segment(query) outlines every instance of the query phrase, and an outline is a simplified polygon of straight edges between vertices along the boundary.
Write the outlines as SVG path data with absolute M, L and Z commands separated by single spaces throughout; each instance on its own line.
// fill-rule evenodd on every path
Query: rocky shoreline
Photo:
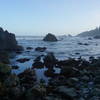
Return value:
M 0 100 L 46 100 L 100 100 L 100 58 L 90 57 L 89 60 L 82 59 L 80 56 L 78 59 L 72 58 L 67 59 L 63 60 L 58 60 L 55 56 L 53 52 L 49 52 L 45 55 L 41 55 L 35 58 L 31 67 L 26 69 L 22 72 L 18 74 L 12 73 L 13 69 L 18 70 L 19 66 L 15 65 L 16 66 L 11 66 L 10 63 L 10 59 L 12 52 L 21 55 L 22 49 L 16 49 L 17 44 L 15 44 L 14 49 L 13 49 L 9 52 L 7 52 L 10 50 L 5 49 L 8 51 L 3 50 L 4 51 L 0 51 Z M 44 71 L 44 75 L 49 78 L 47 84 L 44 79 L 37 80 L 36 71 L 35 69 L 42 69 L 44 68 L 48 69 Z M 20 58 L 16 60 L 16 61 L 20 63 L 24 63 L 30 61 L 30 58 Z M 39 47 L 35 48 L 35 51 L 40 52 L 46 52 L 44 51 L 48 48 L 44 47 Z M 31 47 L 26 47 L 29 53 L 33 48 Z M 56 68 L 60 69 L 57 73 L 55 69 Z M 5 31 L 1 31 L 3 32 L 5 33 Z M 8 35 L 9 33 L 6 32 Z
M 11 73 L 12 69 L 13 68 L 7 65 L 8 64 L 0 63 L 0 100 L 18 100 L 22 99 L 27 100 L 99 100 L 100 98 L 100 58 L 96 58 L 92 57 L 89 58 L 89 62 L 84 59 L 80 58 L 78 59 L 70 58 L 66 60 L 61 60 L 61 61 L 56 58 L 53 53 L 52 54 L 51 52 L 46 55 L 42 55 L 36 58 L 31 68 L 27 69 L 23 72 L 17 75 Z M 35 71 L 35 68 L 39 68 L 38 69 L 46 67 L 48 70 L 45 71 L 45 76 L 50 78 L 48 82 L 48 84 L 47 85 L 43 79 L 42 79 L 38 82 L 37 83 L 37 79 Z M 59 68 L 61 69 L 60 73 L 55 73 L 54 68 L 54 67 Z M 44 61 L 42 62 L 41 63 L 41 58 Z

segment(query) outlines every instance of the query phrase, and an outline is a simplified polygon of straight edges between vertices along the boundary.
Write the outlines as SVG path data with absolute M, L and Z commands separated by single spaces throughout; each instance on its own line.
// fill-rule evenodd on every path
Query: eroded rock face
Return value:
M 23 49 L 20 45 L 19 47 L 15 38 L 15 35 L 12 33 L 10 33 L 6 30 L 5 32 L 1 27 L 0 30 L 0 51 L 5 51 L 3 50 L 12 51 L 19 51 Z
M 43 41 L 47 41 L 54 42 L 58 41 L 55 35 L 54 35 L 50 33 L 49 33 L 44 37 Z

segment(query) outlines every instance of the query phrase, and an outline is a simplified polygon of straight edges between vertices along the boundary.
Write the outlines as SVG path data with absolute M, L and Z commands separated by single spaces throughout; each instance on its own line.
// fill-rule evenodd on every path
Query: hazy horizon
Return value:
M 5 31 L 6 29 L 10 32 L 15 33 L 18 37 L 19 35 L 38 36 L 43 36 L 48 33 L 52 33 L 56 35 L 65 35 L 70 34 L 75 35 L 80 33 L 86 31 L 93 29 L 99 26 L 100 25 L 99 21 L 100 23 L 100 0 L 60 0 L 7 0 L 0 0 L 0 13 L 1 11 L 0 20 L 0 27 L 4 28 Z

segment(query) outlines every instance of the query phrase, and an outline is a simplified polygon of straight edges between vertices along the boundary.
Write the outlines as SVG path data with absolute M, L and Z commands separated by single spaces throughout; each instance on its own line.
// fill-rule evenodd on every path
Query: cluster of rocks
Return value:
M 88 62 L 84 59 L 80 58 L 78 59 L 70 58 L 66 60 L 57 60 L 53 53 L 51 52 L 46 55 L 42 55 L 36 58 L 33 63 L 32 68 L 27 69 L 23 72 L 17 75 L 11 73 L 12 69 L 11 67 L 5 64 L 1 63 L 0 64 L 0 99 L 3 100 L 18 100 L 22 99 L 27 100 L 99 100 L 100 98 L 100 79 L 99 81 L 100 75 L 100 58 L 95 59 L 97 58 L 91 57 L 90 57 Z M 44 72 L 45 76 L 49 77 L 49 79 L 48 84 L 45 84 L 45 81 L 41 79 L 40 82 L 37 82 L 37 78 L 36 77 L 34 68 L 43 68 L 46 67 L 49 69 Z M 62 70 L 58 73 L 55 73 L 54 67 L 59 68 Z
M 100 58 L 95 59 L 97 58 L 91 57 L 90 56 L 89 61 L 85 61 L 87 60 L 81 58 L 77 59 L 75 59 L 71 58 L 67 60 L 63 60 L 61 61 L 57 60 L 53 54 L 54 53 L 48 53 L 43 59 L 44 62 L 41 62 L 41 57 L 36 58 L 36 62 L 33 65 L 33 69 L 34 68 L 36 68 L 36 66 L 34 67 L 34 65 L 36 65 L 40 66 L 38 68 L 48 67 L 47 68 L 49 69 L 44 72 L 44 73 L 46 76 L 50 78 L 50 79 L 46 88 L 46 97 L 45 95 L 46 100 L 50 100 L 54 99 L 61 100 L 99 100 L 100 98 L 100 86 L 99 88 L 100 79 L 99 81 L 100 75 Z M 61 69 L 60 73 L 56 74 L 55 75 L 54 67 L 60 68 Z M 39 60 L 39 64 L 38 62 Z
M 31 100 L 29 99 L 24 98 L 27 97 L 27 92 L 36 84 L 36 80 L 35 71 L 31 69 L 27 69 L 23 72 L 18 75 L 14 74 L 11 73 L 12 69 L 11 67 L 5 64 L 1 63 L 0 64 L 0 100 L 22 100 L 20 99 Z

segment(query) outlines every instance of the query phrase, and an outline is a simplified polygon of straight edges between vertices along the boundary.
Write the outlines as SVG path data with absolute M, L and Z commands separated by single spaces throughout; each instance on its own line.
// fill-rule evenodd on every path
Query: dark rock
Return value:
M 1 51 L 0 54 L 0 62 L 4 63 L 5 64 L 9 64 L 10 63 L 9 56 L 8 52 L 4 51 Z
M 21 86 L 25 87 L 27 89 L 32 88 L 36 81 L 35 71 L 31 69 L 26 69 L 26 70 L 18 75 L 19 77 Z
M 0 81 L 5 80 L 6 77 L 11 74 L 11 67 L 5 64 L 1 63 L 0 64 Z
M 44 37 L 43 41 L 47 41 L 54 42 L 58 41 L 56 37 L 54 37 L 56 36 L 50 33 L 49 33 Z
M 39 62 L 34 62 L 32 66 L 32 68 L 43 68 L 44 66 L 44 64 L 42 62 L 38 61 Z
M 13 68 L 11 69 L 18 69 L 20 67 L 16 65 L 15 65 L 11 67 Z
M 91 36 L 90 38 L 89 36 L 88 40 L 92 40 Z
M 36 50 L 35 51 L 43 52 L 48 48 L 44 47 L 38 47 L 34 49 Z
M 28 50 L 32 50 L 34 48 L 30 47 L 25 48 Z
M 77 70 L 70 66 L 68 66 L 70 67 L 66 66 L 62 68 L 61 71 L 61 75 L 64 75 L 66 78 L 78 76 L 80 74 L 78 70 L 77 68 Z
M 57 87 L 56 91 L 58 92 L 56 93 L 60 93 L 58 94 L 63 96 L 63 98 L 66 98 L 68 100 L 74 100 L 74 99 L 77 95 L 77 91 L 73 88 L 69 88 L 65 86 L 60 86 L 58 87 Z
M 57 75 L 53 72 L 55 72 L 52 68 L 47 70 L 44 72 L 44 74 L 45 76 L 50 77 L 55 77 Z
M 81 42 L 77 44 L 82 45 L 86 45 L 86 46 L 90 44 L 86 43 L 81 43 Z
M 57 61 L 57 60 L 52 52 L 49 52 L 44 58 L 44 65 L 49 68 L 55 66 L 55 65 Z
M 12 33 L 10 33 L 6 30 L 5 32 L 1 27 L 0 30 L 0 51 L 5 51 L 3 50 L 8 51 L 19 51 L 24 49 L 20 46 L 18 44 L 15 38 L 15 35 Z
M 100 39 L 100 35 L 96 35 L 98 36 L 94 36 L 94 39 Z
M 17 59 L 16 61 L 22 63 L 23 63 L 30 60 L 29 58 L 19 58 L 21 59 Z
M 33 70 L 35 68 L 43 68 L 44 67 L 44 63 L 41 62 L 41 56 L 40 56 L 35 59 L 33 64 L 32 65 Z
M 26 100 L 46 100 L 44 99 L 46 95 L 46 90 L 45 86 L 41 85 L 43 86 L 39 85 L 36 85 L 34 86 L 30 89 L 27 91 L 26 96 Z
M 90 44 L 87 43 L 82 44 L 88 46 Z
M 81 54 L 77 52 L 74 54 L 78 55 Z
M 20 81 L 19 83 L 19 77 L 18 79 L 17 75 L 13 74 L 11 75 L 5 80 L 5 84 L 6 86 L 11 88 L 12 87 L 17 87 L 15 86 L 19 85 Z
M 79 66 L 80 63 L 81 62 L 72 58 L 70 58 L 67 60 L 58 61 L 57 64 L 59 66 L 71 66 L 72 67 Z
M 80 42 L 80 43 L 77 44 L 82 45 L 84 44 Z

